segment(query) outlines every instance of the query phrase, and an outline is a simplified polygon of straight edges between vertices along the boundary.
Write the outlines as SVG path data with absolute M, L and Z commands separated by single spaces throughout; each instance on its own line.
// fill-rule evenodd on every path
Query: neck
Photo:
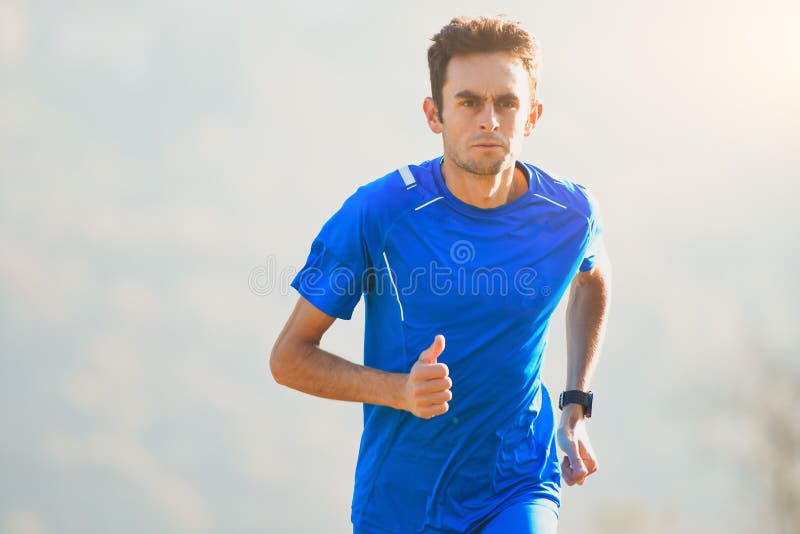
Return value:
M 468 204 L 484 209 L 497 207 L 512 201 L 522 195 L 528 188 L 528 184 L 523 172 L 514 165 L 495 175 L 477 175 L 464 170 L 445 156 L 441 169 L 443 178 L 448 189 L 456 198 Z

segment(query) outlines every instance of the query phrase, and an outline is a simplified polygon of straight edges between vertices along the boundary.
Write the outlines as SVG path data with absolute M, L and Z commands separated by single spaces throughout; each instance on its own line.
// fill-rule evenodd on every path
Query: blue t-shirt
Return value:
M 418 164 L 403 167 L 359 188 L 326 223 L 312 244 L 307 263 L 291 284 L 320 311 L 347 320 L 363 294 L 366 306 L 364 365 L 392 372 L 408 372 L 437 334 L 444 334 L 447 346 L 438 361 L 448 364 L 453 385 L 449 412 L 428 420 L 385 406 L 364 404 L 364 428 L 357 462 L 351 519 L 359 530 L 380 533 L 465 533 L 511 504 L 543 497 L 560 504 L 560 470 L 554 434 L 555 420 L 551 400 L 540 374 L 551 315 L 576 272 L 592 269 L 601 244 L 600 225 L 595 203 L 582 185 L 552 177 L 533 165 L 517 162 L 529 182 L 527 193 L 499 207 L 482 209 L 459 200 L 447 188 L 440 173 L 441 157 Z

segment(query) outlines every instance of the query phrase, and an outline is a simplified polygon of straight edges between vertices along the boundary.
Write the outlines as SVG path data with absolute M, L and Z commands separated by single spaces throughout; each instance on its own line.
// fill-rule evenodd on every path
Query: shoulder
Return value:
M 434 159 L 415 164 L 407 164 L 391 170 L 382 176 L 363 185 L 350 197 L 361 205 L 364 213 L 368 218 L 394 219 L 413 209 L 421 203 L 436 196 L 436 190 L 433 173 L 433 165 L 438 164 L 438 159 Z
M 577 212 L 588 219 L 595 218 L 597 210 L 597 204 L 587 187 L 570 179 L 548 173 L 540 168 L 528 163 L 522 163 L 530 170 L 531 179 L 536 181 L 532 188 L 533 194 L 545 197 Z
M 372 201 L 389 200 L 394 198 L 400 193 L 417 189 L 421 191 L 429 191 L 433 185 L 433 166 L 438 163 L 438 159 L 432 159 L 416 164 L 407 164 L 391 170 L 381 177 L 363 185 L 360 189 L 363 190 L 362 194 L 367 195 Z
M 332 232 L 339 239 L 348 239 L 358 234 L 369 243 L 379 248 L 386 235 L 397 222 L 407 215 L 413 213 L 416 208 L 437 196 L 432 167 L 439 160 L 431 160 L 416 164 L 405 165 L 390 171 L 378 178 L 362 185 L 346 199 L 340 208 L 328 221 L 325 226 L 328 232 Z

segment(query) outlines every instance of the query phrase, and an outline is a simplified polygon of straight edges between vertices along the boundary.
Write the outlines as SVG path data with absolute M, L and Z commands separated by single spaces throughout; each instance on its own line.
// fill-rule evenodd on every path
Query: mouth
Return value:
M 492 143 L 478 143 L 473 145 L 473 147 L 478 148 L 502 148 L 502 144 Z

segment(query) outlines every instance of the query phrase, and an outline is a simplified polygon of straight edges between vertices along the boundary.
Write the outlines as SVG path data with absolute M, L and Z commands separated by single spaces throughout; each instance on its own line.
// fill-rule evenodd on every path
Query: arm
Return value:
M 273 376 L 278 383 L 306 393 L 325 398 L 374 404 L 407 410 L 420 417 L 427 418 L 447 412 L 451 383 L 446 365 L 442 363 L 436 363 L 436 359 L 444 348 L 444 336 L 438 336 L 432 345 L 421 354 L 410 373 L 391 373 L 353 363 L 318 347 L 323 335 L 336 319 L 321 311 L 301 295 L 295 308 L 275 343 L 270 358 L 270 368 Z
M 590 391 L 591 382 L 601 350 L 610 306 L 611 290 L 611 268 L 607 257 L 603 255 L 592 270 L 580 272 L 572 280 L 566 315 L 567 343 L 567 371 L 566 390 Z M 559 444 L 566 454 L 562 463 L 562 474 L 568 485 L 583 484 L 586 478 L 597 470 L 598 464 L 587 433 L 582 405 L 569 404 L 564 407 L 557 435 Z

